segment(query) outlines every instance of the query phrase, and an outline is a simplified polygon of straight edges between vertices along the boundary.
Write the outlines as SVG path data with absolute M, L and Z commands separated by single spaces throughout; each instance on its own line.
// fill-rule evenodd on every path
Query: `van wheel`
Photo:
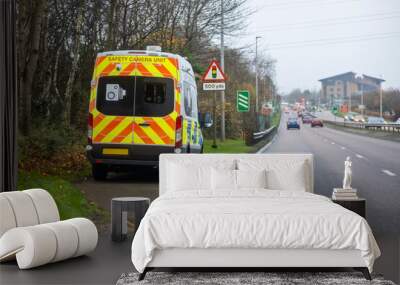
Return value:
M 189 143 L 187 146 L 186 153 L 190 153 L 191 152 L 190 145 Z
M 95 180 L 100 181 L 105 180 L 107 176 L 107 167 L 106 165 L 94 164 L 92 166 L 92 175 Z

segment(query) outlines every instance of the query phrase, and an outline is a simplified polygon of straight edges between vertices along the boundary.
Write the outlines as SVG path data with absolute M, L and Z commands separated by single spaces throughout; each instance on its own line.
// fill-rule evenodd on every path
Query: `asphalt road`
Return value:
M 328 128 L 311 128 L 308 124 L 302 125 L 300 130 L 286 130 L 286 119 L 284 115 L 277 137 L 265 152 L 270 153 L 313 153 L 315 162 L 314 178 L 315 182 L 315 193 L 330 197 L 334 187 L 341 187 L 344 173 L 344 161 L 349 155 L 353 162 L 353 180 L 352 187 L 358 189 L 359 196 L 367 199 L 367 219 L 375 233 L 386 235 L 400 235 L 400 143 L 361 136 Z

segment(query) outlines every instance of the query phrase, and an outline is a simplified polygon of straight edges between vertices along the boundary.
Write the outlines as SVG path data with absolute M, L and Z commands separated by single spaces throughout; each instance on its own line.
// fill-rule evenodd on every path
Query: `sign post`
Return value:
M 205 73 L 202 78 L 203 84 L 203 91 L 214 91 L 213 106 L 213 112 L 214 122 L 216 122 L 216 91 L 220 91 L 225 90 L 225 76 L 217 61 L 213 60 L 207 69 Z M 213 142 L 212 148 L 217 148 L 216 138 L 217 136 L 217 125 L 218 124 L 214 123 Z
M 237 91 L 236 102 L 236 107 L 238 112 L 249 112 L 250 108 L 250 94 L 248 90 L 239 90 Z

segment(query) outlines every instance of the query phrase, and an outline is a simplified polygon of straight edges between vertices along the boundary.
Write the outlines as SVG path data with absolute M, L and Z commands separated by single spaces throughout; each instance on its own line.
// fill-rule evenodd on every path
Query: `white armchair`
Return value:
M 0 262 L 16 258 L 18 265 L 20 269 L 26 269 L 86 254 L 94 250 L 97 244 L 98 238 L 98 233 L 95 225 L 90 220 L 83 218 L 76 218 L 63 221 L 60 221 L 59 213 L 55 202 L 51 195 L 46 191 L 42 189 L 29 189 L 31 190 L 7 192 L 0 193 Z

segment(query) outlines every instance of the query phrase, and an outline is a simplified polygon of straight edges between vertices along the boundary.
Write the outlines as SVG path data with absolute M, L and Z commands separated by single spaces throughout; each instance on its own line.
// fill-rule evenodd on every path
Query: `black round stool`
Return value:
M 113 241 L 122 241 L 126 239 L 128 230 L 127 224 L 128 216 L 128 212 L 134 213 L 134 220 L 135 226 L 134 233 L 135 233 L 150 204 L 150 199 L 143 197 L 118 197 L 112 199 L 111 204 L 111 221 L 111 235 Z

